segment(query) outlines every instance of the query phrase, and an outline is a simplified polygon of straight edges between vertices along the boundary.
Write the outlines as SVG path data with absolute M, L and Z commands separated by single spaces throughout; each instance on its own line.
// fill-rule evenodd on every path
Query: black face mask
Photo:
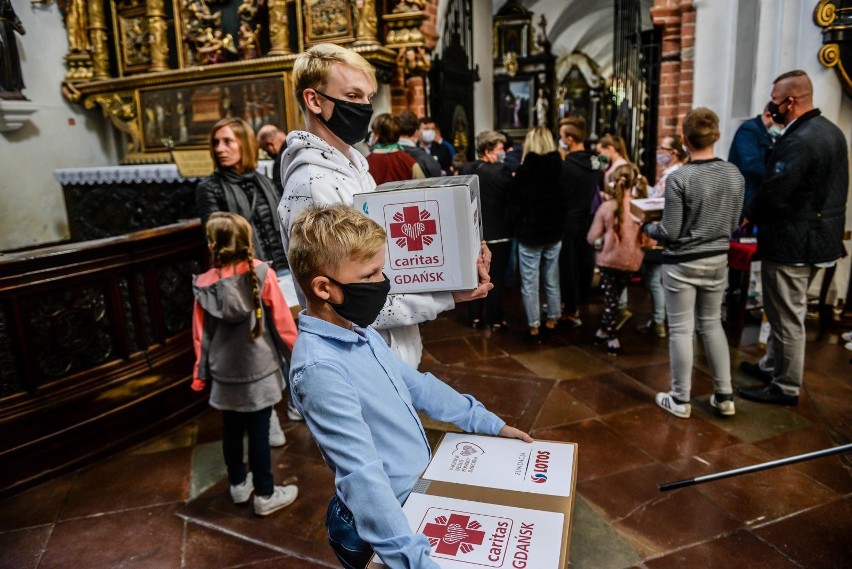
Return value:
M 373 112 L 372 104 L 355 103 L 331 97 L 321 92 L 315 92 L 335 104 L 331 116 L 327 121 L 320 112 L 318 117 L 334 134 L 349 145 L 354 144 L 365 139 L 368 132 Z
M 786 125 L 787 123 L 787 112 L 781 113 L 780 110 L 780 105 L 784 104 L 784 102 L 789 102 L 785 98 L 785 101 L 779 104 L 777 104 L 771 101 L 767 104 L 767 109 L 771 115 L 774 122 L 779 124 Z M 787 109 L 789 110 L 789 103 Z
M 346 284 L 341 283 L 330 277 L 325 277 L 342 289 L 344 296 L 343 302 L 339 304 L 329 303 L 338 315 L 362 327 L 366 327 L 373 323 L 384 306 L 390 289 L 390 280 L 383 274 L 384 280 L 379 282 L 350 283 Z

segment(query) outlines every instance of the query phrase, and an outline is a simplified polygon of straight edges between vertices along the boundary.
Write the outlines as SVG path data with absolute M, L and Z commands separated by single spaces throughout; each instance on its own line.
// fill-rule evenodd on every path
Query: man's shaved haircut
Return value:
M 780 75 L 773 81 L 773 85 L 777 88 L 779 97 L 792 97 L 806 101 L 811 101 L 813 94 L 813 86 L 809 77 L 805 71 L 801 70 L 793 70 Z

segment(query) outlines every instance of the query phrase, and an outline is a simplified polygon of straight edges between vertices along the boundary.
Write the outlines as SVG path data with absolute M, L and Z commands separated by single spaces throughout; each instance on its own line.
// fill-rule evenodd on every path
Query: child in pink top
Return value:
M 601 326 L 595 334 L 595 343 L 601 343 L 606 340 L 608 353 L 615 356 L 620 350 L 620 345 L 617 335 L 616 323 L 618 310 L 618 299 L 626 287 L 632 274 L 641 266 L 644 255 L 643 248 L 643 235 L 641 231 L 641 221 L 630 213 L 630 204 L 635 187 L 636 194 L 643 197 L 647 195 L 647 183 L 634 164 L 629 163 L 616 167 L 612 173 L 612 186 L 607 188 L 607 200 L 598 208 L 587 236 L 588 242 L 596 247 L 596 264 L 601 268 L 601 285 L 604 295 L 604 308 Z

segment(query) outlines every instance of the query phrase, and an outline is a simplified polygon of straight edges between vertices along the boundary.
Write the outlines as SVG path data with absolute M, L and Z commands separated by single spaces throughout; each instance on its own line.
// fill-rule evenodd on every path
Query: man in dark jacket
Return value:
M 566 228 L 564 233 L 560 255 L 561 296 L 563 304 L 563 320 L 574 326 L 580 326 L 582 322 L 579 316 L 578 303 L 588 304 L 594 268 L 594 251 L 585 239 L 592 221 L 591 206 L 595 193 L 602 183 L 604 168 L 596 154 L 585 150 L 584 141 L 586 135 L 585 122 L 581 117 L 571 117 L 563 120 L 559 131 L 561 146 L 567 149 L 568 153 L 563 161 L 560 179 L 560 184 L 566 193 Z
M 440 165 L 443 176 L 449 173 L 453 155 L 447 146 L 437 140 L 438 130 L 434 118 L 426 116 L 419 119 L 420 126 L 418 134 L 420 142 L 420 147 L 430 154 Z
M 280 194 L 283 195 L 283 188 L 280 171 L 281 165 L 281 157 L 286 147 L 286 134 L 274 125 L 270 124 L 266 124 L 259 129 L 257 133 L 257 138 L 258 146 L 268 154 L 273 161 L 273 166 L 272 179 Z
M 489 273 L 494 287 L 485 299 L 468 303 L 470 323 L 476 328 L 487 324 L 495 331 L 503 329 L 506 325 L 503 319 L 503 298 L 505 290 L 505 280 L 511 249 L 511 232 L 509 224 L 508 204 L 514 182 L 511 171 L 502 163 L 505 156 L 503 136 L 495 131 L 485 131 L 476 136 L 476 149 L 479 159 L 465 164 L 460 169 L 460 175 L 477 175 L 479 180 L 481 211 L 484 238 L 492 254 L 492 258 Z
M 427 178 L 441 176 L 441 166 L 437 160 L 425 150 L 419 146 L 419 131 L 420 123 L 418 118 L 409 110 L 405 110 L 397 116 L 400 124 L 400 137 L 398 142 L 402 150 L 412 156 L 423 171 Z
M 817 269 L 833 265 L 841 255 L 849 177 L 847 146 L 843 133 L 814 107 L 812 82 L 804 71 L 797 70 L 782 74 L 774 81 L 769 108 L 775 122 L 786 125 L 768 161 L 766 177 L 747 211 L 747 217 L 758 225 L 758 252 L 762 259 L 762 280 L 765 310 L 772 328 L 766 356 L 758 364 L 742 363 L 743 371 L 769 384 L 761 388 L 737 390 L 740 396 L 757 402 L 796 405 L 802 384 L 805 350 L 805 320 L 809 279 Z
M 763 114 L 755 117 L 747 121 L 740 126 L 735 135 L 729 152 L 728 161 L 733 164 L 739 169 L 745 180 L 745 193 L 743 211 L 744 212 L 756 193 L 765 176 L 767 157 L 772 148 L 775 136 L 779 134 L 778 126 L 773 122 L 771 114 L 765 107 Z

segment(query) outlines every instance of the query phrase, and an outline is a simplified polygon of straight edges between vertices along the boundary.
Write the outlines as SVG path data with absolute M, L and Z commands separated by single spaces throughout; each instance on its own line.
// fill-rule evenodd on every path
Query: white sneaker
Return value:
M 248 501 L 254 489 L 253 482 L 252 473 L 248 472 L 245 479 L 240 485 L 230 485 L 230 494 L 234 503 L 237 504 L 241 504 Z
M 273 409 L 270 417 L 269 432 L 269 443 L 270 447 L 278 447 L 283 446 L 286 442 L 286 437 L 281 427 L 279 419 L 274 408 Z
M 657 393 L 655 399 L 657 405 L 663 409 L 676 416 L 682 418 L 689 418 L 691 413 L 691 406 L 689 403 L 681 404 L 677 403 L 669 393 Z
M 849 331 L 842 334 L 841 333 L 841 337 L 844 342 L 852 342 L 852 331 Z
M 726 416 L 730 416 L 735 415 L 735 405 L 733 400 L 717 401 L 715 394 L 710 397 L 710 403 L 711 407 L 715 408 L 722 415 Z
M 852 351 L 852 341 L 850 341 L 844 345 L 845 349 Z
M 294 421 L 304 421 L 304 417 L 302 415 L 296 407 L 291 401 L 288 401 L 286 414 L 289 420 Z
M 264 497 L 255 495 L 254 500 L 254 513 L 259 516 L 266 516 L 291 504 L 296 498 L 298 494 L 298 488 L 294 485 L 289 485 L 285 486 L 275 486 L 272 496 Z

